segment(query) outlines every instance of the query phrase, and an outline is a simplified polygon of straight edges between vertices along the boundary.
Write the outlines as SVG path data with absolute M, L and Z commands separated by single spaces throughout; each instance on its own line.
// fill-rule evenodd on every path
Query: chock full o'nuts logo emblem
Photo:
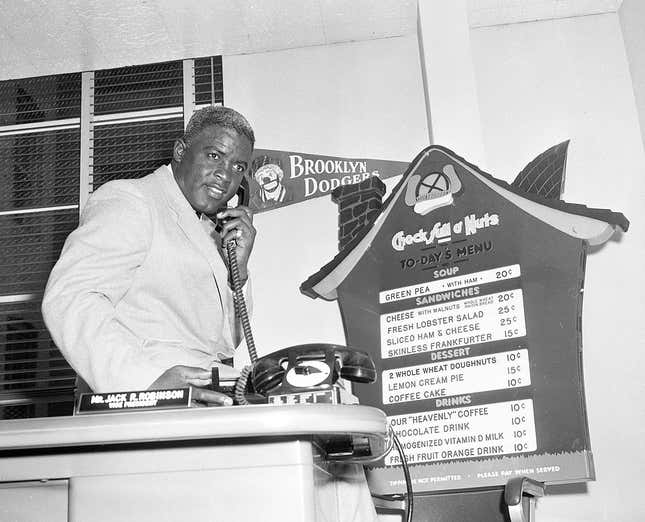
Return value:
M 460 191 L 462 186 L 452 164 L 446 164 L 441 171 L 434 171 L 423 175 L 414 173 L 409 177 L 406 189 L 405 198 L 406 205 L 413 207 L 422 202 L 433 200 L 437 200 L 446 196 L 454 194 Z M 423 205 L 424 213 L 432 208 L 453 202 L 451 197 L 448 201 L 442 201 L 435 205 Z

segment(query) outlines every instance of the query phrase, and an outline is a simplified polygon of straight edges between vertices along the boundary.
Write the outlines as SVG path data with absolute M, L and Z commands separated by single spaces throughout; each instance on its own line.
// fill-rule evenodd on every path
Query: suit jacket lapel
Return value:
M 196 213 L 184 196 L 176 182 L 169 166 L 164 166 L 157 170 L 164 194 L 171 210 L 176 217 L 178 225 L 187 237 L 208 262 L 217 281 L 227 281 L 228 277 L 227 269 L 219 254 L 216 244 L 216 238 L 210 237 L 204 225 L 197 217 Z M 225 301 L 218 286 L 222 307 L 226 308 Z

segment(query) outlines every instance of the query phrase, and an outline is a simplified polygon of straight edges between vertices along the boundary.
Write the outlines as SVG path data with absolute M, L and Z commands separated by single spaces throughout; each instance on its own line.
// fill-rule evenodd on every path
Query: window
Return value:
M 223 103 L 222 57 L 207 57 L 83 73 L 67 74 L 0 82 L 0 419 L 64 415 L 72 414 L 75 375 L 50 338 L 41 317 L 40 307 L 45 284 L 67 236 L 78 224 L 79 211 L 92 191 L 112 179 L 142 177 L 171 159 L 173 141 L 183 133 L 184 123 L 196 106 Z

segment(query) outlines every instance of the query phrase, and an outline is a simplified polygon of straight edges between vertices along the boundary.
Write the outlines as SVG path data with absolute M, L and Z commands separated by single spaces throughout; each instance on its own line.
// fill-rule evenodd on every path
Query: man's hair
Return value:
M 236 131 L 239 135 L 244 136 L 250 141 L 252 147 L 254 147 L 255 139 L 253 130 L 246 118 L 236 111 L 230 108 L 221 106 L 208 106 L 195 112 L 190 119 L 182 138 L 186 146 L 190 146 L 193 139 L 204 129 L 213 126 L 217 126 Z

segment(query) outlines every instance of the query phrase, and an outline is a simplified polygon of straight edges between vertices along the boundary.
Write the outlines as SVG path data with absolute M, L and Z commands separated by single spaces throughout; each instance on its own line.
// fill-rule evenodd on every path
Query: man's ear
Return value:
M 180 163 L 187 148 L 187 147 L 183 139 L 179 138 L 174 142 L 173 151 L 173 160 L 178 163 Z

